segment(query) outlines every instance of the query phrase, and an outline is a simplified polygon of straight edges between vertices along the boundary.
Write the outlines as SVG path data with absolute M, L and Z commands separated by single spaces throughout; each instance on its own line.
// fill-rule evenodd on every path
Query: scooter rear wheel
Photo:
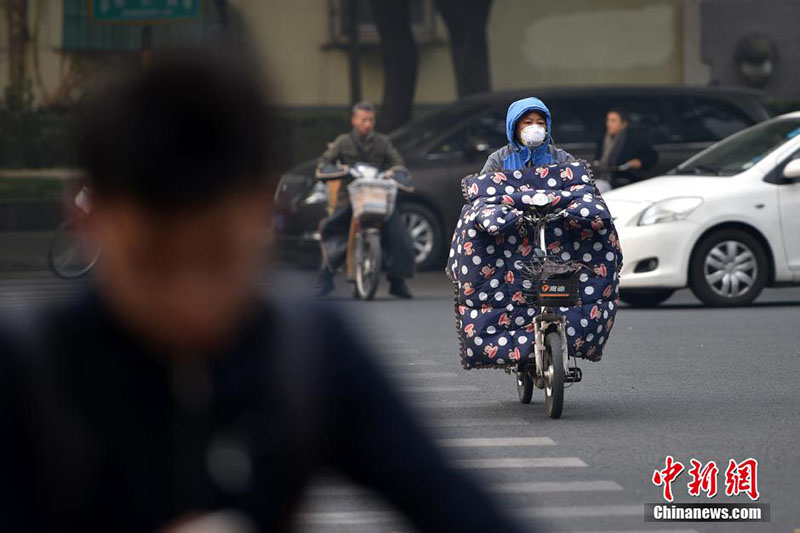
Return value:
M 527 404 L 531 402 L 533 393 L 533 381 L 528 372 L 520 365 L 515 372 L 515 376 L 517 387 L 518 396 L 520 403 Z
M 562 341 L 559 332 L 555 331 L 549 331 L 545 337 L 545 347 L 543 364 L 545 377 L 545 405 L 549 417 L 555 419 L 560 418 L 563 408 L 564 384 L 564 369 L 562 349 Z

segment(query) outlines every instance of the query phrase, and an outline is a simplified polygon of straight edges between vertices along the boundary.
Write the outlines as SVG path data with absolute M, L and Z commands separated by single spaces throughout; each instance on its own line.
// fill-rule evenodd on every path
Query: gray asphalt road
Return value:
M 524 521 L 532 517 L 555 531 L 796 531 L 800 526 L 800 390 L 796 382 L 800 372 L 800 288 L 766 291 L 752 307 L 736 309 L 706 309 L 685 290 L 657 309 L 621 308 L 602 363 L 583 363 L 584 380 L 567 391 L 563 419 L 552 421 L 545 416 L 542 392 L 537 390 L 532 405 L 518 404 L 512 378 L 501 371 L 462 371 L 457 357 L 451 290 L 443 275 L 431 273 L 414 280 L 415 301 L 395 301 L 380 292 L 376 302 L 352 301 L 345 286 L 332 296 L 375 348 L 382 363 L 458 467 L 476 477 Z M 762 524 L 644 523 L 642 504 L 661 502 L 661 490 L 650 481 L 654 470 L 662 468 L 667 454 L 688 465 L 692 457 L 705 463 L 714 460 L 720 466 L 719 487 L 721 494 L 712 500 L 688 497 L 686 472 L 673 484 L 676 500 L 723 503 L 749 501 L 746 496 L 724 497 L 724 471 L 729 459 L 757 458 L 760 501 L 771 505 L 771 522 Z M 392 512 L 372 496 L 331 477 L 310 492 L 302 517 L 304 531 L 404 531 Z M 0 312 L 64 297 L 74 290 L 74 286 L 44 278 L 0 280 Z M 314 284 L 310 274 L 287 274 L 272 288 L 302 292 Z

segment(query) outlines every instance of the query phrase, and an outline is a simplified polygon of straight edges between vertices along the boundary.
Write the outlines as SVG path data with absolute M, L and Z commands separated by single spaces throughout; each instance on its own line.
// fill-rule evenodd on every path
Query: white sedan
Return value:
M 710 306 L 732 306 L 750 304 L 766 286 L 800 284 L 800 111 L 766 121 L 728 137 L 688 160 L 666 175 L 613 190 L 604 194 L 617 228 L 624 259 L 621 275 L 621 300 L 633 305 L 656 305 L 664 301 L 677 289 L 689 286 L 700 300 Z

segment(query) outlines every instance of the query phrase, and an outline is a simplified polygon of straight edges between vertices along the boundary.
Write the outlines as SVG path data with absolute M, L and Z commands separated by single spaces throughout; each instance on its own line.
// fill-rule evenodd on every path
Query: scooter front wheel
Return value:
M 558 331 L 549 331 L 545 337 L 545 345 L 543 367 L 544 365 L 544 375 L 545 405 L 549 417 L 555 419 L 560 418 L 563 408 L 564 386 L 564 369 L 561 336 Z
M 381 270 L 381 255 L 380 234 L 378 230 L 368 229 L 357 234 L 355 243 L 356 257 L 355 273 L 356 291 L 359 297 L 364 300 L 370 300 L 374 298 L 379 282 L 379 278 Z

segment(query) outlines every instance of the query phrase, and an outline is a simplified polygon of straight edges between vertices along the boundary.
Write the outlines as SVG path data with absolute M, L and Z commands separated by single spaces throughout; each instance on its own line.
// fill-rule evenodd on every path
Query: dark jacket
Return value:
M 330 311 L 313 304 L 294 306 L 257 305 L 226 352 L 199 362 L 179 364 L 151 350 L 114 319 L 99 297 L 89 294 L 76 303 L 52 311 L 29 327 L 0 334 L 0 531 L 153 531 L 186 513 L 224 509 L 244 512 L 261 531 L 286 531 L 309 479 L 331 467 L 380 493 L 410 519 L 417 529 L 428 531 L 516 531 L 466 476 L 447 467 L 443 458 L 343 322 Z
M 616 170 L 611 172 L 610 178 L 613 186 L 618 187 L 644 179 L 644 172 L 654 166 L 658 160 L 658 154 L 652 146 L 647 136 L 640 131 L 628 127 L 620 134 L 624 136 L 613 149 L 609 163 L 609 167 L 616 167 L 634 159 L 640 159 L 643 166 L 642 170 L 631 169 L 623 171 Z M 602 157 L 604 137 L 598 142 L 595 157 L 596 162 Z M 601 173 L 602 178 L 603 169 L 599 169 Z
M 365 139 L 354 130 L 349 133 L 341 134 L 336 138 L 318 160 L 318 169 L 324 165 L 338 163 L 350 166 L 359 162 L 366 163 L 376 167 L 380 170 L 385 170 L 397 166 L 404 166 L 404 161 L 400 153 L 393 145 L 387 135 L 373 132 Z M 338 182 L 336 194 L 336 208 L 348 205 L 346 185 L 352 180 L 348 176 Z

